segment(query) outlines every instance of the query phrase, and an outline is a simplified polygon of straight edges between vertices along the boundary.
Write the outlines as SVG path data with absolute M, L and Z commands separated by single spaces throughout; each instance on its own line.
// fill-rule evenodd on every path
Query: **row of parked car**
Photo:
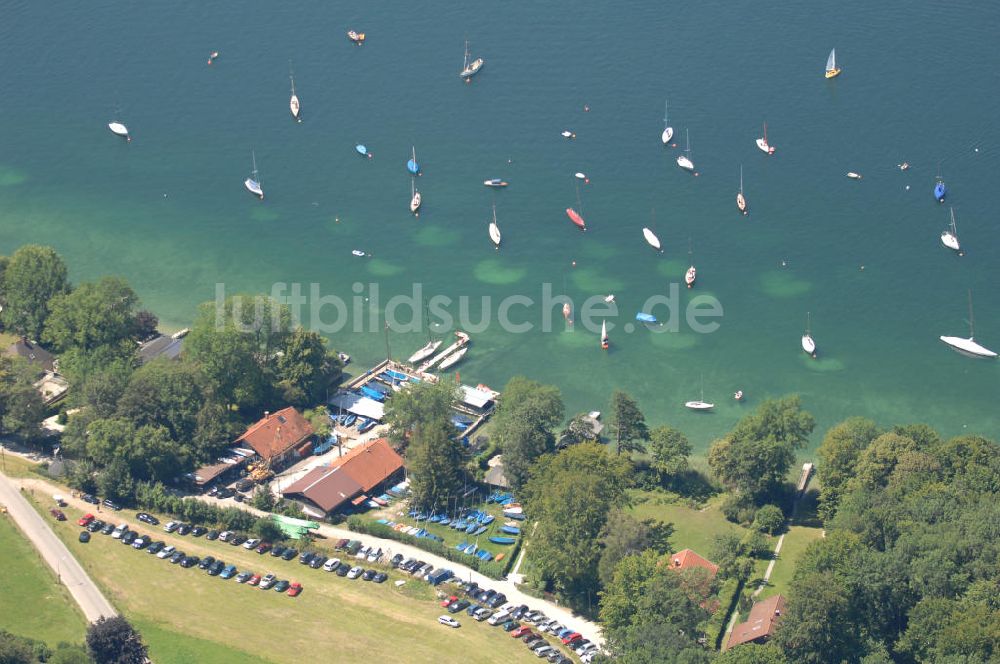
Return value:
M 86 529 L 80 532 L 80 542 L 89 542 L 90 534 L 99 532 L 137 550 L 144 550 L 148 553 L 184 568 L 196 567 L 206 571 L 209 576 L 215 576 L 227 580 L 233 577 L 239 583 L 258 587 L 264 590 L 273 589 L 280 593 L 286 593 L 293 598 L 303 591 L 302 585 L 295 581 L 279 580 L 276 575 L 270 573 L 263 576 L 249 571 L 240 572 L 236 566 L 210 556 L 203 558 L 186 554 L 161 540 L 154 541 L 151 535 L 142 534 L 129 528 L 128 523 L 122 523 L 117 526 L 97 519 L 91 514 L 86 514 L 78 520 L 78 524 Z M 179 532 L 179 528 L 173 527 L 167 532 Z M 146 514 L 158 525 L 158 520 Z M 194 527 L 187 531 L 194 535 Z M 206 529 L 201 528 L 203 534 L 207 534 Z
M 572 661 L 556 647 L 550 645 L 543 635 L 547 634 L 555 636 L 567 647 L 579 655 L 584 663 L 588 664 L 596 655 L 598 647 L 574 630 L 563 625 L 554 619 L 549 619 L 542 611 L 533 611 L 526 605 L 507 604 L 497 611 L 492 610 L 499 606 L 493 601 L 497 595 L 493 590 L 480 588 L 476 582 L 462 584 L 461 591 L 468 599 L 452 595 L 442 601 L 440 605 L 453 614 L 465 611 L 467 615 L 480 622 L 486 621 L 489 625 L 498 626 L 513 637 L 522 639 L 537 656 L 546 658 L 551 662 L 562 664 Z M 448 616 L 440 616 L 438 622 L 453 627 L 460 627 L 458 621 Z

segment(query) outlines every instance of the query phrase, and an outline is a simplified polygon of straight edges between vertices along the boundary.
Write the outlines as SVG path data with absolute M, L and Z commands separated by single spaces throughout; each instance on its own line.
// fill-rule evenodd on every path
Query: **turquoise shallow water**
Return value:
M 759 8 L 712 2 L 674 7 L 660 3 L 503 5 L 503 11 L 392 3 L 377 9 L 340 3 L 209 5 L 157 4 L 139 9 L 104 2 L 54 7 L 11 1 L 0 29 L 0 252 L 30 241 L 54 245 L 69 260 L 75 280 L 121 272 L 167 324 L 181 328 L 223 282 L 228 292 L 269 291 L 274 282 L 319 283 L 323 293 L 351 297 L 353 283 L 378 284 L 382 302 L 420 282 L 426 295 L 469 296 L 473 320 L 480 320 L 480 297 L 540 296 L 543 282 L 575 300 L 614 291 L 624 324 L 651 294 L 664 294 L 684 276 L 689 240 L 699 272 L 697 288 L 678 296 L 683 306 L 696 294 L 712 294 L 725 310 L 717 332 L 706 334 L 612 330 L 612 352 L 601 353 L 596 332 L 566 331 L 557 312 L 555 331 L 512 334 L 494 324 L 475 334 L 473 348 L 459 367 L 464 381 L 499 386 L 519 372 L 561 386 L 570 412 L 603 408 L 615 387 L 633 392 L 651 421 L 678 425 L 703 449 L 762 397 L 798 392 L 823 428 L 851 414 L 869 415 L 884 424 L 924 420 L 946 432 L 1000 433 L 996 404 L 1000 364 L 964 359 L 941 346 L 938 335 L 966 333 L 966 289 L 974 290 L 978 339 L 1000 348 L 999 242 L 992 195 L 997 164 L 998 57 L 991 35 L 1000 21 L 1000 8 L 990 3 L 910 3 L 904 8 L 842 2 L 834 15 L 791 3 Z M 332 333 L 333 342 L 365 364 L 386 355 L 378 310 L 365 331 Z M 937 241 L 949 213 L 930 196 L 939 161 L 949 185 L 966 257 L 951 256 Z M 689 127 L 698 178 L 681 172 L 659 140 L 666 96 L 679 140 Z M 412 144 L 417 150 L 425 208 L 417 221 L 406 212 L 411 185 L 403 167 Z M 471 86 L 458 80 L 465 36 L 487 64 Z M 260 204 L 242 190 L 253 146 L 268 199 Z M 588 232 L 573 230 L 563 209 L 576 204 L 576 170 L 591 177 L 579 190 Z M 404 358 L 425 340 L 417 331 L 390 335 L 391 354 Z M 287 110 L 289 59 L 293 63 L 304 122 L 293 124 Z M 807 310 L 822 356 L 813 362 L 798 350 Z M 706 398 L 720 404 L 710 416 L 688 413 L 681 404 L 700 395 L 702 382 Z M 741 162 L 752 215 L 742 219 L 733 205 Z M 494 252 L 485 229 L 494 199 L 505 240 Z M 821 77 L 826 54 L 835 45 L 845 73 L 833 82 Z M 135 139 L 128 146 L 106 131 L 118 108 Z M 641 227 L 652 223 L 666 250 L 656 255 L 642 242 Z M 765 157 L 753 144 L 765 119 L 776 155 Z M 368 32 L 368 44 L 354 48 L 343 35 L 350 26 Z M 505 177 L 510 189 L 493 193 L 480 184 L 487 177 Z M 375 154 L 367 161 L 352 150 L 360 141 Z M 728 399 L 737 387 L 748 392 L 744 406 Z M 354 259 L 352 248 L 368 250 L 374 258 Z M 222 52 L 214 66 L 204 62 L 212 49 Z M 578 133 L 573 142 L 558 136 L 565 127 Z M 865 174 L 859 183 L 843 177 L 850 170 Z

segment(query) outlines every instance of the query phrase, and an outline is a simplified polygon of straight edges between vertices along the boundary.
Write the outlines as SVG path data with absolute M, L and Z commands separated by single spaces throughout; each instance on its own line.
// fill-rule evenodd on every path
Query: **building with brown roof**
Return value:
M 775 595 L 755 604 L 750 611 L 747 621 L 735 626 L 727 642 L 726 649 L 749 642 L 761 644 L 766 642 L 774 633 L 785 610 L 785 599 L 780 595 Z
M 235 442 L 247 444 L 263 459 L 274 465 L 280 465 L 294 454 L 297 449 L 304 448 L 314 434 L 312 426 L 294 407 L 288 407 L 272 414 L 268 413 L 260 420 L 248 428 Z
M 392 448 L 386 439 L 376 439 L 351 450 L 348 454 L 334 461 L 331 466 L 315 468 L 281 492 L 287 498 L 300 500 L 308 506 L 312 505 L 328 514 L 335 511 L 348 503 L 360 504 L 377 488 L 398 474 L 403 469 L 403 460 Z
M 685 549 L 670 556 L 670 568 L 680 570 L 696 568 L 702 568 L 707 570 L 714 576 L 718 571 L 718 566 L 689 549 Z

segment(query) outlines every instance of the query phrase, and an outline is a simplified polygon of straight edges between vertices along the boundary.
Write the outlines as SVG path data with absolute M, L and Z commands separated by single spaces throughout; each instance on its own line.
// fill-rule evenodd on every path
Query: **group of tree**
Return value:
M 509 380 L 503 391 L 493 422 L 498 447 L 503 455 L 504 475 L 514 492 L 520 491 L 528 481 L 530 470 L 540 457 L 555 450 L 556 442 L 555 428 L 563 422 L 564 408 L 560 391 L 557 387 L 542 384 L 520 376 L 516 376 Z
M 852 418 L 829 430 L 818 451 L 821 507 L 826 537 L 811 545 L 797 565 L 788 607 L 775 641 L 791 662 L 948 662 L 978 664 L 996 661 L 1000 654 L 1000 561 L 1000 445 L 980 436 L 963 436 L 944 441 L 927 425 L 903 426 L 884 431 L 868 420 Z
M 89 625 L 85 635 L 85 646 L 62 643 L 53 648 L 40 641 L 15 635 L 0 629 L 0 663 L 5 664 L 143 664 L 148 661 L 148 648 L 143 642 L 141 636 L 123 616 L 102 617 Z

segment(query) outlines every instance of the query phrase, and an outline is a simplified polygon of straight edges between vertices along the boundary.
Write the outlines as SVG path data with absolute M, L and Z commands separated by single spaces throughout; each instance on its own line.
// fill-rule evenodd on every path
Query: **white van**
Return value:
M 491 616 L 488 620 L 487 619 L 488 624 L 495 626 L 507 620 L 510 614 L 506 611 L 501 611 Z
M 128 523 L 121 523 L 116 527 L 112 533 L 112 539 L 120 539 L 128 530 Z

